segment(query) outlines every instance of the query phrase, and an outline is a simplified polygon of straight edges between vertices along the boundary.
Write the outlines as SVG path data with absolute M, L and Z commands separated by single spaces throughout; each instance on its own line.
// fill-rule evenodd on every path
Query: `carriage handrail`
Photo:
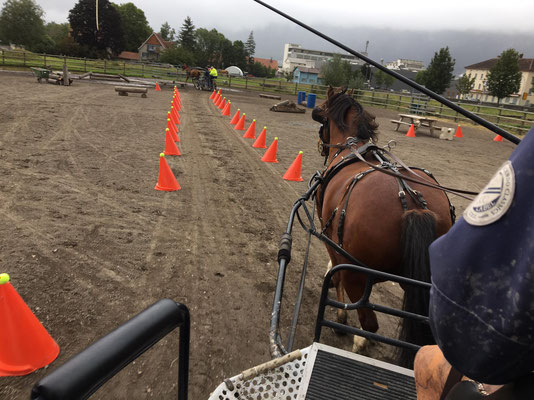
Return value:
M 254 1 L 302 27 L 307 30 L 317 35 L 369 64 L 401 81 L 419 91 L 423 93 L 463 115 L 503 137 L 515 144 L 519 144 L 521 140 L 514 135 L 493 124 L 486 120 L 466 110 L 440 95 L 437 94 L 423 86 L 396 72 L 387 68 L 379 63 L 361 54 L 298 20 L 270 5 L 261 0 L 254 0 Z
M 323 282 L 316 323 L 314 341 L 319 343 L 321 334 L 322 328 L 326 326 L 341 331 L 399 347 L 402 347 L 414 350 L 418 350 L 420 346 L 397 339 L 387 337 L 343 324 L 325 319 L 324 316 L 326 306 L 347 310 L 355 310 L 361 308 L 369 308 L 382 313 L 398 317 L 407 318 L 426 323 L 428 323 L 428 316 L 413 313 L 373 303 L 369 301 L 372 285 L 377 278 L 383 280 L 417 286 L 424 289 L 430 290 L 432 284 L 404 277 L 383 272 L 356 265 L 348 264 L 340 264 L 331 269 L 326 275 Z M 349 270 L 355 272 L 366 274 L 366 284 L 364 292 L 361 298 L 356 303 L 343 303 L 333 300 L 328 297 L 328 293 L 331 281 L 334 274 L 344 270 Z
M 364 263 L 354 257 L 336 243 L 321 232 L 317 232 L 313 220 L 313 214 L 310 214 L 306 206 L 306 202 L 312 197 L 321 183 L 320 174 L 318 171 L 310 180 L 307 192 L 300 197 L 295 203 L 291 211 L 286 231 L 282 235 L 278 253 L 278 261 L 279 265 L 271 318 L 271 322 L 269 336 L 269 344 L 271 356 L 274 358 L 280 357 L 286 354 L 291 350 L 296 330 L 297 318 L 295 316 L 296 310 L 300 308 L 300 304 L 304 287 L 303 284 L 299 285 L 294 315 L 290 329 L 287 348 L 283 345 L 279 325 L 286 270 L 291 258 L 291 254 L 292 238 L 291 234 L 294 222 L 296 216 L 300 224 L 308 234 L 316 237 L 330 246 L 337 252 L 353 263 L 367 267 Z M 306 226 L 298 212 L 301 207 L 305 210 L 306 216 L 310 225 Z M 307 270 L 303 269 L 301 276 L 301 283 Z
M 188 307 L 169 299 L 162 299 L 140 313 L 69 360 L 37 383 L 32 390 L 31 400 L 86 399 L 126 366 L 150 348 L 169 333 L 179 326 L 180 332 L 179 342 L 178 395 L 178 400 L 187 400 L 189 359 L 190 319 Z

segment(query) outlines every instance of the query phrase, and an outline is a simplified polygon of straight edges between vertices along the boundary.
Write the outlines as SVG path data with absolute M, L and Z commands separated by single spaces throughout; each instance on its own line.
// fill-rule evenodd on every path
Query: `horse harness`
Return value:
M 344 149 L 350 149 L 352 153 L 341 158 L 343 159 L 328 170 L 329 164 L 322 173 L 318 172 L 311 178 L 320 180 L 321 190 L 318 191 L 317 201 L 320 208 L 322 209 L 326 187 L 333 177 L 342 169 L 347 166 L 356 162 L 364 161 L 370 168 L 355 175 L 345 191 L 342 198 L 343 202 L 342 209 L 336 207 L 327 221 L 324 226 L 321 233 L 324 234 L 333 221 L 338 212 L 339 211 L 339 221 L 337 232 L 338 238 L 338 245 L 343 248 L 343 236 L 345 217 L 350 197 L 357 183 L 370 173 L 378 170 L 382 172 L 389 171 L 396 179 L 398 186 L 398 196 L 402 207 L 404 211 L 408 211 L 407 195 L 411 197 L 417 206 L 423 209 L 428 209 L 427 204 L 422 193 L 412 188 L 406 181 L 409 180 L 424 184 L 421 177 L 413 172 L 413 169 L 422 171 L 433 179 L 435 179 L 431 173 L 425 169 L 414 167 L 408 167 L 385 149 L 380 148 L 371 142 L 366 143 L 359 147 L 356 146 L 364 142 L 361 139 L 349 137 L 344 144 L 335 144 L 335 145 L 324 143 L 323 132 L 323 127 L 321 127 L 320 136 L 321 141 L 319 150 L 324 154 L 326 148 L 339 148 L 332 158 L 333 161 Z M 402 169 L 406 169 L 419 178 L 418 180 L 414 179 L 409 179 L 400 173 L 398 164 L 400 164 Z M 449 199 L 449 204 L 452 222 L 455 223 L 455 209 Z M 370 153 L 378 163 L 377 165 L 372 164 L 364 159 Z M 388 155 L 396 159 L 396 163 L 391 161 L 385 156 Z M 427 186 L 438 186 L 440 189 L 439 185 L 430 184 Z

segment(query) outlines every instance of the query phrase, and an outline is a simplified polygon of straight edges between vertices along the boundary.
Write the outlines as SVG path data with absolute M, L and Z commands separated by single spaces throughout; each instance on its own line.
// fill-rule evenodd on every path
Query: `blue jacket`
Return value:
M 430 306 L 430 320 L 432 331 L 441 350 L 451 365 L 470 378 L 486 383 L 495 384 L 507 383 L 534 370 L 534 127 L 526 136 L 480 194 L 467 208 L 462 217 L 448 233 L 437 240 L 430 247 L 432 282 Z

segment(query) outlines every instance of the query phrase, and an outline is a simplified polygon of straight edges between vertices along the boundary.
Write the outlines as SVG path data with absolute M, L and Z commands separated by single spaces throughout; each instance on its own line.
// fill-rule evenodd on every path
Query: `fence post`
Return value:
M 295 90 L 294 94 L 296 95 L 298 92 L 298 82 L 296 82 L 295 85 Z
M 371 105 L 374 105 L 375 101 L 375 91 L 373 90 L 372 92 Z
M 228 78 L 228 87 L 231 87 L 231 77 L 232 77 L 229 73 Z
M 521 124 L 521 128 L 524 128 L 525 121 L 527 118 L 527 112 L 525 112 L 524 111 L 523 116 Z
M 105 59 L 104 61 L 104 73 L 106 73 L 107 69 L 107 63 Z
M 126 75 L 126 63 L 124 60 L 123 65 L 123 74 Z
M 248 88 L 248 76 L 245 76 L 245 88 Z
M 389 104 L 389 93 L 386 93 L 386 102 L 385 106 L 386 104 L 386 109 L 388 108 Z
M 144 72 L 144 68 L 145 64 L 143 62 L 142 64 L 142 77 L 144 78 L 145 73 Z
M 64 65 L 67 65 L 67 58 L 68 57 L 64 56 Z
M 439 116 L 441 117 L 443 109 L 443 103 L 440 103 Z
M 502 114 L 502 105 L 499 106 L 499 107 L 497 119 L 496 124 L 499 124 L 500 122 L 500 118 Z
M 263 78 L 263 85 L 262 83 L 263 87 L 263 91 L 265 91 L 266 87 L 265 89 L 265 78 Z
M 26 66 L 26 52 L 23 52 L 23 65 Z
M 46 52 L 43 56 L 43 65 L 45 69 L 46 67 Z
M 84 72 L 87 72 L 87 59 L 88 58 L 84 57 Z
M 5 53 L 3 49 L 2 52 L 2 64 L 5 64 Z

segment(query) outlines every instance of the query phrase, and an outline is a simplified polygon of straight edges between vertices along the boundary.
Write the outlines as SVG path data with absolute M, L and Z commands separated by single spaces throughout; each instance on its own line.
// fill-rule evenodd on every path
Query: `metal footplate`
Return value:
M 406 400 L 410 399 L 417 400 L 413 371 L 390 364 L 315 342 L 310 349 L 303 377 L 299 389 L 297 400 L 364 400 L 393 399 Z

